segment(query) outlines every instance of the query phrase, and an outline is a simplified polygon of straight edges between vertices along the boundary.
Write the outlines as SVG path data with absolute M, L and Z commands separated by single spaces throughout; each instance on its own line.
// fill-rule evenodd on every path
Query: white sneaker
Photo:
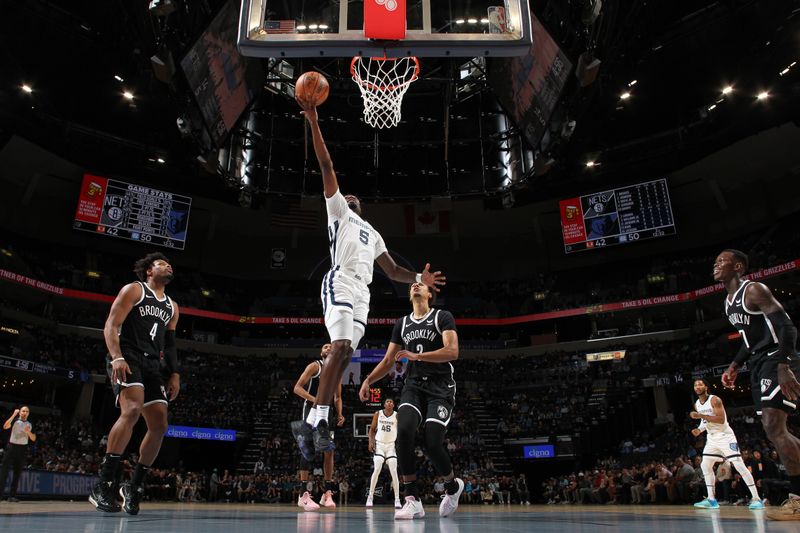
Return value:
M 459 478 L 455 478 L 454 480 L 458 485 L 458 489 L 455 494 L 451 495 L 445 492 L 445 493 L 442 497 L 442 501 L 439 508 L 440 517 L 446 517 L 455 512 L 458 507 L 459 500 L 461 495 L 464 490 L 464 482 Z
M 400 510 L 396 511 L 394 516 L 395 520 L 410 520 L 416 518 L 423 518 L 425 515 L 421 502 L 417 500 L 414 496 L 407 496 L 405 499 L 406 503 Z
M 321 506 L 332 509 L 336 508 L 336 504 L 333 499 L 332 495 L 332 491 L 328 490 L 323 495 L 320 502 Z
M 402 507 L 402 505 L 399 499 L 396 499 L 394 503 L 395 510 L 396 509 L 401 509 Z
M 366 503 L 366 507 L 368 508 L 372 508 L 373 506 L 373 497 L 368 497 Z
M 320 509 L 320 506 L 315 502 L 313 500 L 309 492 L 305 492 L 300 498 L 297 504 L 301 507 L 306 511 L 315 511 Z

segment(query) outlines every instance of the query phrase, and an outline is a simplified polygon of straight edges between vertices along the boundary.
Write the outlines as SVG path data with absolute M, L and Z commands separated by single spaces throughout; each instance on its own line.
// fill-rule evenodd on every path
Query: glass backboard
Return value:
M 238 45 L 243 55 L 255 57 L 351 57 L 355 56 L 388 57 L 412 56 L 435 57 L 517 56 L 527 54 L 532 43 L 530 8 L 527 0 L 242 0 L 238 32 Z M 380 40 L 366 38 L 364 30 L 365 1 L 374 14 L 376 6 L 387 11 L 405 8 L 405 37 L 401 40 Z

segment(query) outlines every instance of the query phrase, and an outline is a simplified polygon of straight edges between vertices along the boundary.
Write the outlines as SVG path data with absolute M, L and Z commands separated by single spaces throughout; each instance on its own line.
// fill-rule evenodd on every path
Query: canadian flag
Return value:
M 411 235 L 418 234 L 432 234 L 450 232 L 450 211 L 438 211 L 422 206 L 408 205 L 405 209 L 407 233 Z

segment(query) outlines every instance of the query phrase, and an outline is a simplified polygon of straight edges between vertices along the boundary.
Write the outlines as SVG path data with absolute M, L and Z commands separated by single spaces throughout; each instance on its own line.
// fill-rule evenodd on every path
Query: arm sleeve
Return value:
M 744 342 L 742 344 L 734 359 L 734 361 L 737 365 L 741 367 L 749 358 L 751 354 L 750 353 Z
M 336 220 L 344 218 L 349 211 L 349 208 L 347 202 L 339 189 L 330 198 L 326 198 L 326 206 L 329 219 L 334 219 Z
M 457 331 L 455 320 L 453 316 L 449 311 L 444 310 L 439 313 L 438 321 L 440 328 L 442 332 L 449 330 Z
M 404 343 L 402 337 L 402 324 L 403 318 L 396 321 L 394 326 L 391 338 L 391 342 L 399 345 L 404 347 Z
M 775 355 L 776 359 L 782 362 L 790 362 L 792 356 L 795 352 L 795 346 L 797 335 L 797 330 L 786 312 L 781 310 L 765 316 L 772 326 L 776 334 L 778 342 L 778 351 Z
M 177 355 L 177 349 L 175 339 L 175 331 L 169 330 L 165 332 L 164 347 L 164 358 L 166 366 L 170 374 L 179 373 Z

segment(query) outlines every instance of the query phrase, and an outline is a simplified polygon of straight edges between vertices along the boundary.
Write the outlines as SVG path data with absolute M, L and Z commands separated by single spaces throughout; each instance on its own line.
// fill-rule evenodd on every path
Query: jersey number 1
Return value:
M 158 323 L 157 322 L 153 324 L 153 326 L 150 331 L 149 335 L 151 336 L 151 340 L 154 340 L 156 336 L 157 332 L 157 327 Z

